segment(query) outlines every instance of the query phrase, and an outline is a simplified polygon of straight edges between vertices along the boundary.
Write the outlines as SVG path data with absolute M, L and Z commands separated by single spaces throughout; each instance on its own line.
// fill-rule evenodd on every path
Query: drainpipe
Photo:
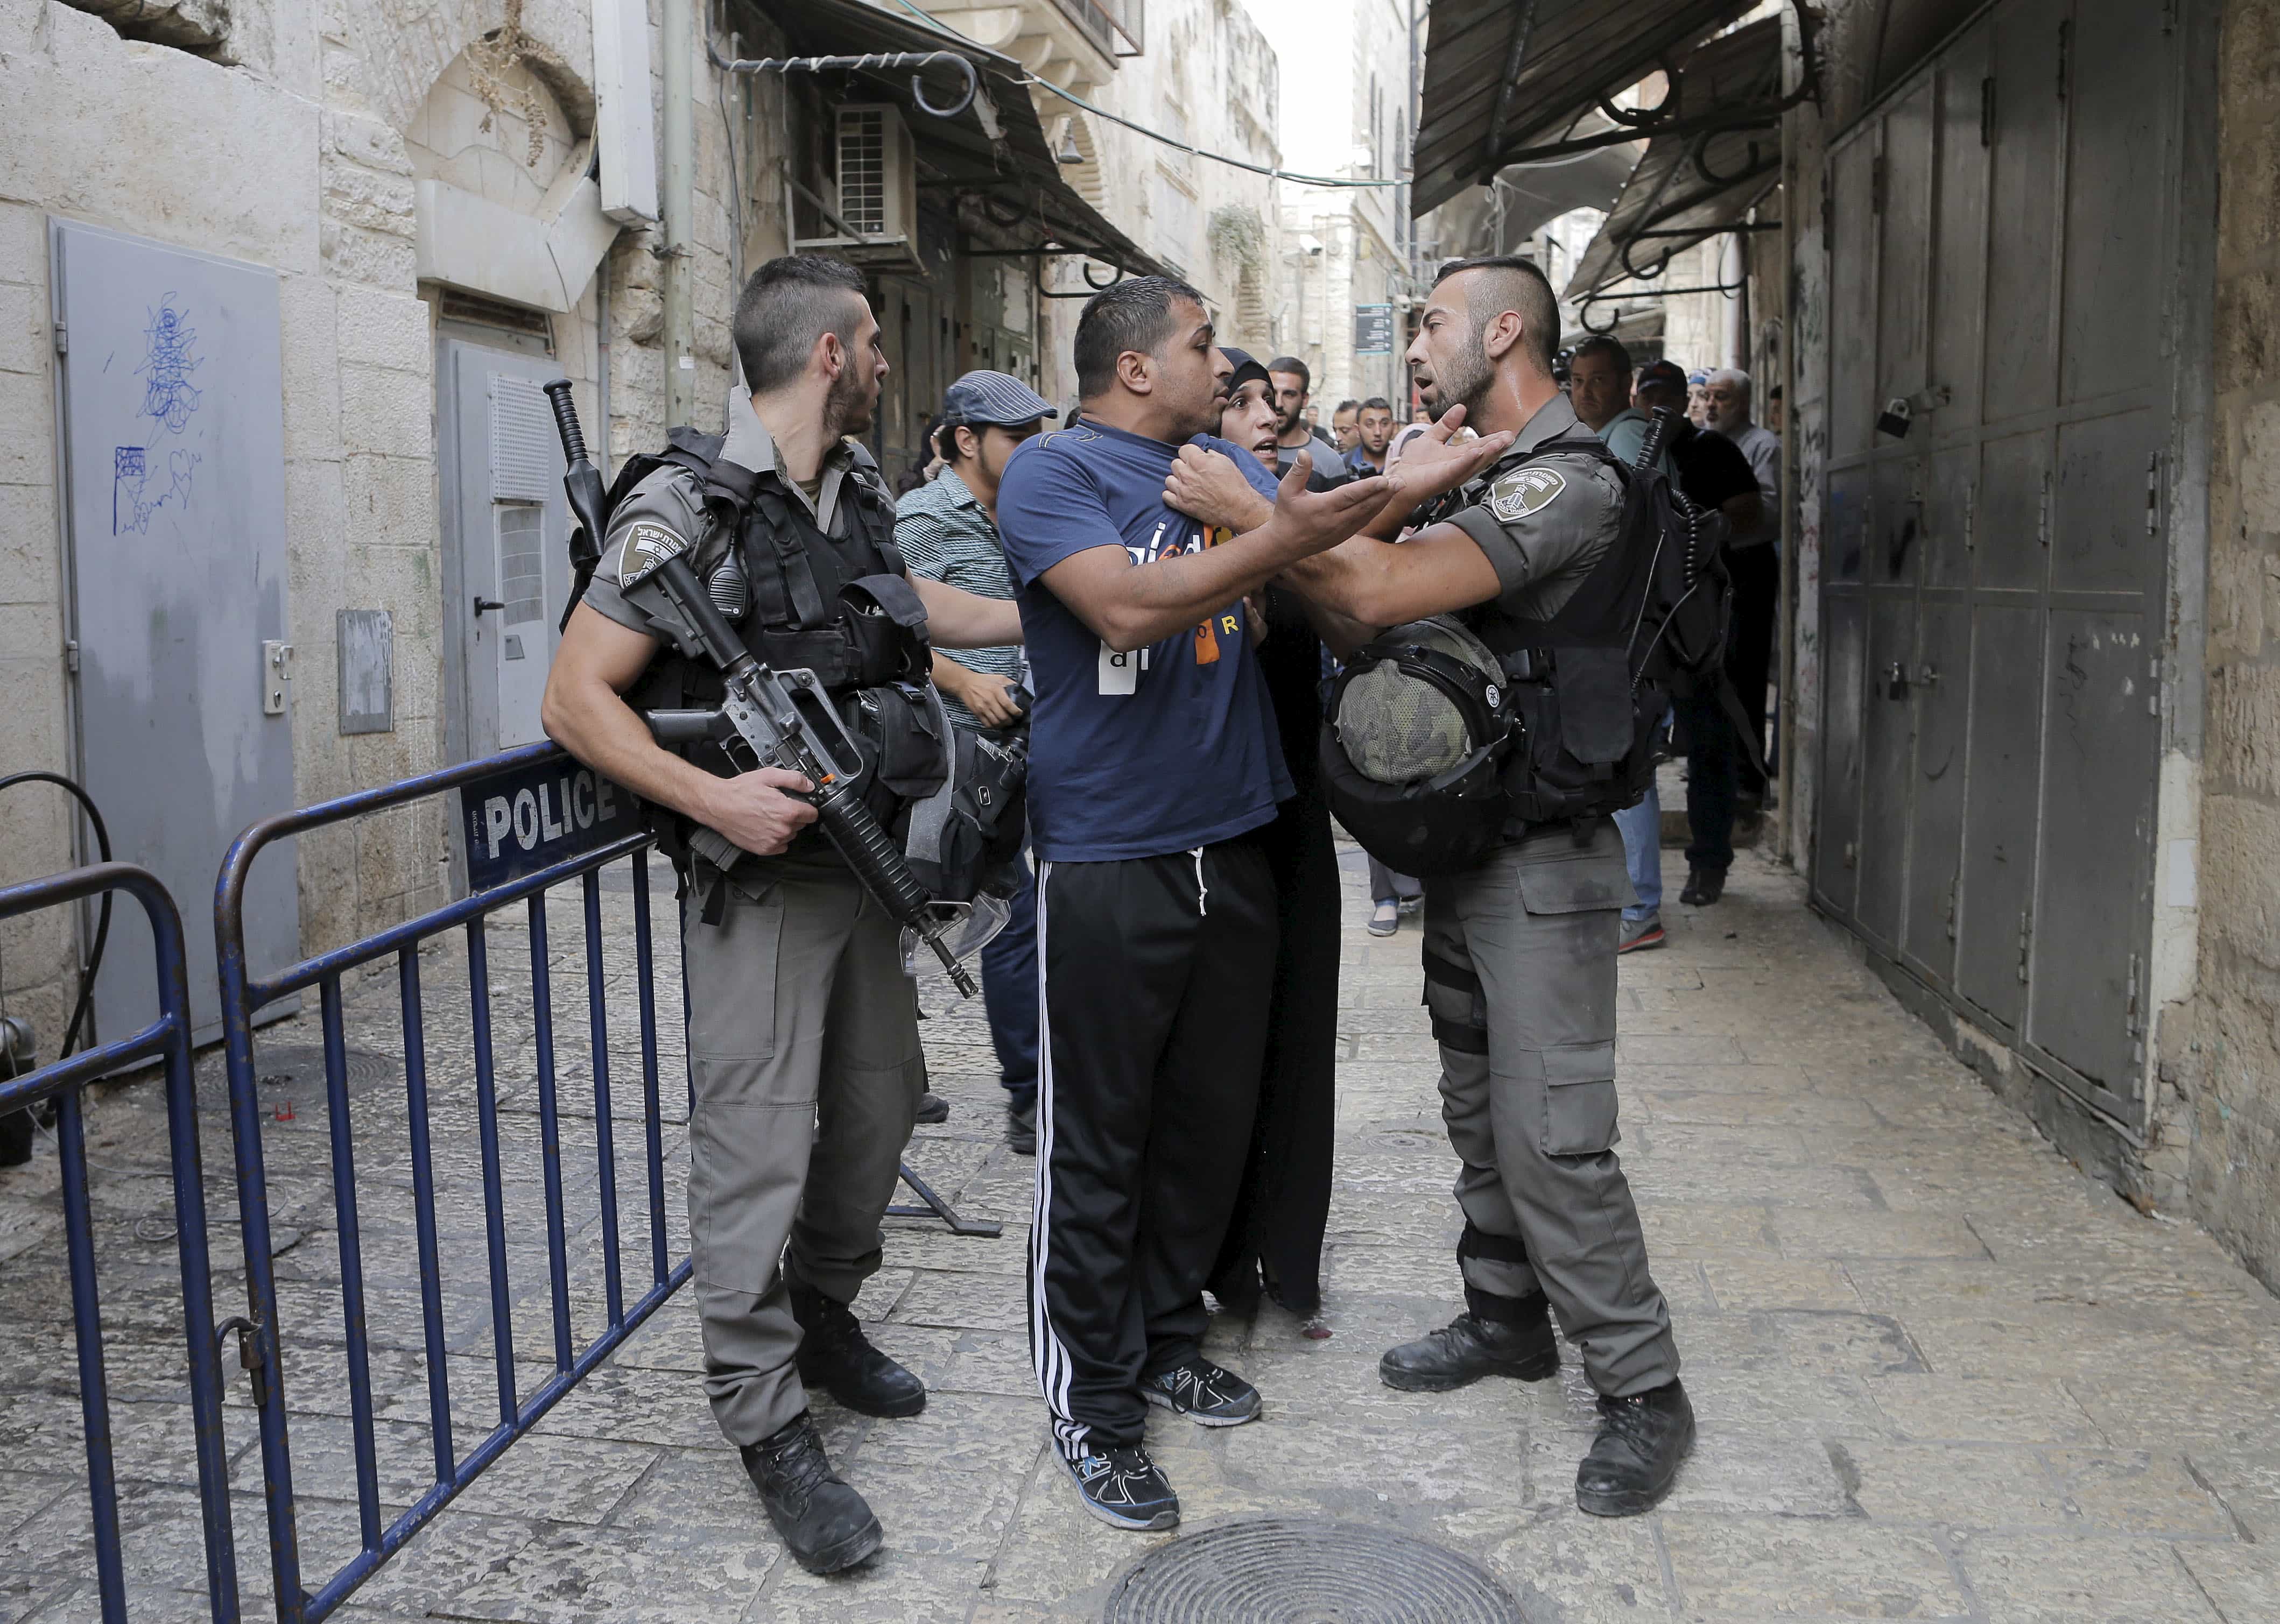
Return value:
M 663 338 L 666 378 L 666 424 L 691 425 L 695 412 L 696 377 L 693 337 L 691 221 L 693 213 L 695 0 L 660 0 L 665 181 L 661 202 L 663 235 Z
M 612 354 L 610 281 L 612 253 L 605 251 L 597 275 L 596 287 L 597 318 L 596 372 L 596 392 L 598 438 L 594 444 L 600 453 L 598 463 L 606 481 L 611 465 L 610 377 Z
M 1747 284 L 1748 263 L 1743 234 L 1730 231 L 1723 235 L 1719 282 L 1737 291 L 1725 295 L 1723 345 L 1726 354 L 1725 366 L 1747 372 L 1750 365 Z

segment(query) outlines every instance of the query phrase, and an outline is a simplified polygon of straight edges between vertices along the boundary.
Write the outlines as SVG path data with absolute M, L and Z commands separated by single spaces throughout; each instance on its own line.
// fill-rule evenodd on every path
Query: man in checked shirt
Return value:
M 936 451 L 945 464 L 939 475 L 900 498 L 893 535 L 913 573 L 1004 601 L 1016 597 L 995 526 L 999 478 L 1013 451 L 1058 413 L 1039 395 L 1005 372 L 974 371 L 959 377 L 946 391 Z M 1009 897 L 1012 912 L 1005 928 L 981 953 L 984 1001 L 1008 1105 L 1007 1142 L 1017 1154 L 1035 1155 L 1038 1028 L 1034 895 L 1025 866 Z M 1012 644 L 933 654 L 933 677 L 954 724 L 996 730 L 1023 724 L 1013 696 L 1022 673 L 1022 650 Z

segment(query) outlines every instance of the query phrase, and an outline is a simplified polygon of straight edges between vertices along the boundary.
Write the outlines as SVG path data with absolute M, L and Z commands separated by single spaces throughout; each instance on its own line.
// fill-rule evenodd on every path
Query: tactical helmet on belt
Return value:
M 1354 653 L 1335 688 L 1322 743 L 1322 763 L 1336 815 L 1351 834 L 1375 855 L 1406 873 L 1429 877 L 1468 869 L 1501 837 L 1509 810 L 1499 780 L 1515 731 L 1509 682 L 1497 657 L 1479 637 L 1453 618 L 1442 616 L 1397 627 Z

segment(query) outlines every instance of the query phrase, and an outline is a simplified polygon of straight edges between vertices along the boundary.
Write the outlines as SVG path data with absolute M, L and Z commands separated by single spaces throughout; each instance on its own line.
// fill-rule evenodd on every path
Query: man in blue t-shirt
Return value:
M 1253 836 L 1291 791 L 1244 598 L 1293 563 L 1352 535 L 1386 503 L 1392 486 L 1381 477 L 1310 495 L 1303 460 L 1277 485 L 1254 458 L 1214 438 L 1227 368 L 1197 290 L 1167 278 L 1120 281 L 1086 304 L 1074 341 L 1083 420 L 1027 443 L 1007 463 L 997 510 L 1004 550 L 1018 585 L 1034 692 L 1028 810 L 1036 857 L 1044 1054 L 1038 1104 L 1038 1181 L 1029 1267 L 1030 1342 L 1061 1460 L 1093 1514 L 1126 1529 L 1168 1528 L 1179 1519 L 1177 1497 L 1140 1446 L 1148 1402 L 1218 1427 L 1258 1416 L 1257 1390 L 1200 1356 L 1204 1291 L 1239 1182 L 1262 1062 L 1277 928 L 1275 883 Z M 1175 463 L 1214 450 L 1233 457 L 1275 505 L 1270 518 L 1243 535 L 1205 527 L 1164 504 Z

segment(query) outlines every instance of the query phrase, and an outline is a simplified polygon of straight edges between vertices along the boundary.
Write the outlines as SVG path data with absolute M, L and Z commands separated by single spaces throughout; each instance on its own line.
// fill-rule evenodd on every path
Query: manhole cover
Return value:
M 1528 1624 L 1527 1616 L 1506 1589 L 1470 1560 L 1421 1539 L 1365 1525 L 1278 1518 L 1242 1521 L 1178 1539 L 1141 1558 L 1117 1583 L 1103 1617 L 1103 1624 Z
M 321 1044 L 281 1044 L 272 1047 L 257 1043 L 254 1054 L 258 1098 L 265 1116 L 289 1106 L 297 1114 L 324 1112 L 327 1100 L 324 1049 Z M 346 1092 L 351 1099 L 401 1078 L 401 1063 L 395 1058 L 350 1047 L 344 1051 Z M 216 1111 L 228 1110 L 227 1073 L 220 1054 L 200 1067 L 199 1095 L 201 1108 Z

